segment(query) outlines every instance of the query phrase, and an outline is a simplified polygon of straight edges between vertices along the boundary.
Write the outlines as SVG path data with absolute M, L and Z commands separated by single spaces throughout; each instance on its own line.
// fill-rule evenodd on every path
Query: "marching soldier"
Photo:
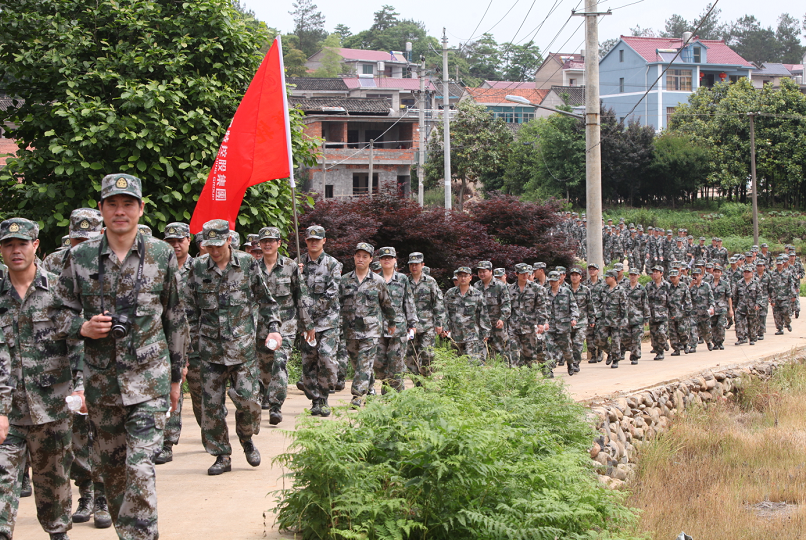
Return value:
M 507 325 L 511 312 L 509 293 L 506 286 L 493 278 L 492 269 L 492 263 L 488 261 L 480 261 L 477 266 L 477 270 L 480 280 L 474 285 L 484 296 L 488 316 L 492 325 L 492 330 L 487 344 L 493 353 L 506 358 L 509 354 L 509 336 Z
M 550 284 L 546 297 L 548 320 L 548 329 L 546 335 L 546 348 L 548 359 L 545 365 L 545 372 L 552 372 L 555 365 L 567 363 L 567 371 L 570 377 L 575 373 L 571 341 L 571 332 L 576 325 L 579 318 L 579 310 L 574 295 L 568 287 L 561 286 L 559 272 L 550 272 L 548 279 Z
M 759 287 L 758 282 L 753 279 L 752 270 L 749 266 L 743 267 L 743 279 L 733 285 L 732 296 L 735 316 L 737 341 L 734 345 L 740 345 L 748 342 L 749 337 L 749 345 L 754 345 L 757 339 L 755 319 L 760 308 Z
M 679 272 L 677 269 L 670 270 L 668 292 L 669 328 L 669 337 L 671 346 L 673 350 L 670 356 L 680 356 L 680 351 L 689 352 L 688 345 L 690 334 L 690 321 L 692 310 L 691 297 L 689 289 L 685 284 L 681 283 Z
M 586 334 L 588 349 L 588 363 L 595 363 L 603 361 L 602 351 L 597 348 L 596 341 L 596 327 L 601 309 L 600 299 L 602 290 L 606 287 L 605 280 L 599 277 L 599 266 L 595 263 L 589 263 L 587 268 L 588 272 L 588 278 L 584 284 L 590 289 L 592 303 L 595 316 L 593 320 L 589 319 Z
M 766 263 L 762 260 L 757 260 L 755 264 L 756 268 L 756 275 L 753 277 L 759 282 L 759 302 L 760 308 L 755 320 L 756 328 L 756 335 L 758 340 L 764 340 L 764 335 L 766 331 L 766 326 L 769 302 L 773 293 L 770 272 L 766 272 Z
M 711 330 L 711 318 L 714 314 L 715 301 L 711 286 L 703 281 L 703 273 L 700 267 L 694 269 L 693 281 L 690 286 L 690 290 L 693 313 L 693 322 L 692 327 L 690 353 L 696 352 L 696 346 L 700 340 L 706 344 L 710 352 L 713 348 Z
M 772 293 L 770 297 L 770 302 L 773 307 L 773 316 L 776 329 L 776 335 L 784 335 L 783 330 L 785 326 L 791 333 L 791 312 L 795 301 L 794 292 L 797 288 L 797 281 L 793 273 L 788 271 L 783 268 L 785 261 L 785 257 L 778 257 L 776 261 L 776 269 L 771 274 L 771 286 Z
M 652 346 L 652 352 L 656 354 L 654 360 L 664 360 L 664 351 L 669 351 L 669 346 L 667 341 L 669 320 L 669 283 L 663 279 L 663 267 L 659 265 L 652 269 L 652 281 L 646 285 L 648 303 L 650 311 L 649 327 Z
M 646 289 L 637 281 L 641 269 L 631 267 L 629 271 L 629 282 L 623 288 L 626 294 L 627 310 L 626 323 L 622 337 L 622 348 L 630 352 L 631 365 L 637 365 L 641 355 L 641 344 L 644 331 L 644 325 L 649 321 L 650 313 Z
M 511 314 L 509 327 L 511 356 L 513 365 L 530 365 L 538 359 L 537 340 L 537 335 L 544 332 L 547 321 L 547 312 L 544 288 L 528 280 L 529 266 L 524 263 L 520 263 L 515 266 L 517 281 L 509 286 L 509 292 L 511 304 Z
M 414 252 L 409 255 L 408 264 L 410 272 L 409 282 L 418 317 L 414 339 L 408 341 L 406 364 L 410 372 L 417 375 L 426 376 L 431 375 L 430 367 L 434 359 L 435 334 L 441 334 L 443 330 L 445 314 L 443 296 L 435 279 L 424 273 L 424 258 L 422 253 Z
M 446 319 L 445 332 L 461 354 L 483 363 L 486 356 L 484 344 L 488 339 L 491 329 L 490 321 L 486 308 L 483 294 L 475 288 L 470 287 L 471 272 L 469 267 L 460 267 L 457 271 L 457 286 L 450 289 L 445 293 L 444 301 L 446 310 Z
M 570 290 L 573 295 L 579 310 L 579 318 L 576 325 L 571 329 L 571 339 L 575 374 L 580 371 L 581 356 L 585 340 L 589 333 L 595 328 L 596 312 L 590 290 L 587 286 L 582 284 L 582 270 L 578 267 L 573 267 L 570 272 Z M 593 344 L 593 338 L 588 341 L 590 348 Z
M 714 299 L 714 312 L 711 318 L 711 333 L 713 341 L 713 349 L 724 350 L 725 331 L 727 327 L 727 322 L 729 315 L 732 319 L 733 308 L 732 307 L 732 289 L 730 284 L 727 280 L 723 278 L 723 271 L 721 265 L 714 263 L 713 281 L 711 284 L 712 292 Z M 710 343 L 709 350 L 711 350 Z
M 622 359 L 621 340 L 621 328 L 625 325 L 627 304 L 625 290 L 617 285 L 617 271 L 608 269 L 605 280 L 606 285 L 602 290 L 600 296 L 600 316 L 597 322 L 596 335 L 597 347 L 608 354 L 606 364 L 614 368 L 618 368 L 618 362 Z

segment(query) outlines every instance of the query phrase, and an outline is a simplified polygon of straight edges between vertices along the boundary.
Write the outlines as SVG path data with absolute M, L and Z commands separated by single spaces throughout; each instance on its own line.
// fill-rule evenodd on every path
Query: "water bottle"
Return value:
M 70 395 L 65 398 L 66 403 L 70 411 L 76 414 L 81 414 L 83 415 L 87 413 L 81 413 L 80 410 L 82 406 L 82 400 L 80 396 Z
M 314 336 L 311 341 L 308 341 L 306 338 L 306 341 L 311 348 L 316 347 L 317 343 L 317 341 L 314 334 Z
M 271 338 L 267 340 L 266 344 L 267 348 L 275 352 L 278 348 L 278 344 L 277 340 Z
M 415 336 L 415 328 L 414 330 L 413 328 L 408 330 L 407 339 L 409 340 L 413 340 Z

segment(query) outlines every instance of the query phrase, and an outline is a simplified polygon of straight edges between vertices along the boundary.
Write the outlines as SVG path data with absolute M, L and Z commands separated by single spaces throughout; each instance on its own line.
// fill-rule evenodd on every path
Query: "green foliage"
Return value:
M 337 49 L 341 47 L 341 40 L 339 34 L 334 33 L 328 36 L 323 43 L 323 55 L 321 59 L 321 67 L 314 72 L 314 77 L 336 77 L 345 71 L 341 56 Z
M 0 121 L 18 125 L 7 133 L 21 148 L 0 175 L 0 208 L 40 222 L 46 250 L 56 246 L 73 208 L 95 206 L 103 174 L 126 171 L 143 179 L 146 208 L 144 220 L 158 234 L 169 221 L 189 221 L 225 130 L 261 60 L 260 49 L 268 38 L 227 0 L 202 0 L 182 4 L 164 0 L 102 1 L 90 4 L 79 0 L 0 0 L 0 78 L 9 81 L 6 90 L 11 96 L 25 96 L 25 102 L 0 113 Z M 272 223 L 288 229 L 290 190 L 285 182 L 271 182 L 249 189 L 237 225 L 248 229 Z M 293 142 L 297 166 L 313 163 L 316 141 L 303 140 L 301 115 L 293 113 Z
M 294 21 L 294 34 L 299 40 L 296 46 L 305 54 L 306 58 L 316 53 L 320 46 L 322 41 L 327 37 L 327 33 L 324 29 L 325 19 L 312 0 L 298 0 L 292 3 L 294 10 L 289 12 L 292 16 Z
M 338 412 L 330 422 L 304 416 L 298 423 L 290 450 L 275 461 L 287 469 L 292 486 L 278 493 L 277 522 L 280 528 L 300 531 L 303 538 L 432 539 L 480 538 L 569 539 L 614 537 L 635 521 L 635 512 L 623 506 L 624 494 L 604 488 L 596 479 L 588 452 L 593 432 L 585 417 L 585 409 L 571 400 L 560 385 L 543 378 L 538 369 L 506 367 L 495 363 L 481 368 L 439 349 L 437 376 L 423 381 L 423 386 L 369 400 L 367 406 L 356 413 Z

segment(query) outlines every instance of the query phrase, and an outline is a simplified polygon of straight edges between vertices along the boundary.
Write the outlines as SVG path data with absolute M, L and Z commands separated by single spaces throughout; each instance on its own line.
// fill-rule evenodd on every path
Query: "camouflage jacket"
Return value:
M 460 292 L 459 286 L 449 289 L 446 293 L 444 299 L 446 310 L 446 329 L 452 333 L 451 337 L 455 342 L 460 343 L 476 340 L 482 340 L 488 337 L 492 329 L 491 323 L 487 312 L 483 293 L 471 286 L 463 296 Z
M 667 260 L 672 261 L 680 261 L 685 262 L 688 260 L 687 253 L 687 249 L 685 245 L 679 247 L 675 244 L 669 251 Z
M 624 288 L 627 301 L 627 324 L 631 326 L 642 325 L 649 319 L 650 315 L 647 292 L 643 285 L 638 282 L 634 288 L 628 283 Z
M 408 278 L 418 317 L 418 321 L 415 327 L 418 333 L 428 332 L 445 325 L 445 311 L 443 297 L 442 293 L 435 279 L 428 275 L 422 274 L 420 279 L 417 283 L 409 276 Z
M 596 310 L 594 304 L 590 290 L 587 286 L 580 283 L 579 287 L 574 291 L 572 286 L 568 288 L 574 296 L 576 302 L 579 310 L 579 318 L 577 321 L 577 328 L 584 328 L 588 325 L 595 323 L 597 316 Z
M 105 235 L 84 242 L 70 249 L 57 288 L 74 316 L 68 336 L 84 340 L 84 372 L 87 400 L 92 403 L 113 405 L 120 402 L 114 397 L 119 394 L 125 407 L 168 395 L 171 383 L 181 382 L 188 336 L 188 325 L 184 308 L 178 292 L 177 265 L 173 249 L 166 242 L 139 233 L 122 263 L 109 246 Z M 131 329 L 127 338 L 116 340 L 111 336 L 95 340 L 80 337 L 81 324 L 101 312 L 102 292 L 105 310 L 133 315 Z M 143 277 L 134 312 L 131 307 L 136 276 L 141 256 L 144 262 Z M 99 264 L 104 264 L 104 290 L 99 287 Z M 110 393 L 109 377 L 116 378 L 117 389 Z
M 58 276 L 61 272 L 63 268 L 65 258 L 70 248 L 61 248 L 50 254 L 43 260 L 42 267 L 45 270 Z
M 548 317 L 545 288 L 534 282 L 527 282 L 522 292 L 517 282 L 508 286 L 511 304 L 511 314 L 509 322 L 509 329 L 516 334 L 527 334 L 535 332 L 535 325 L 542 325 L 547 323 Z
M 676 286 L 669 282 L 668 287 L 668 307 L 670 320 L 680 320 L 686 317 L 690 317 L 692 313 L 692 307 L 691 294 L 689 288 L 682 281 Z
M 693 283 L 690 285 L 690 291 L 693 313 L 698 316 L 709 316 L 708 312 L 711 308 L 715 308 L 715 300 L 711 286 L 703 281 L 699 286 Z
M 314 262 L 305 252 L 300 259 L 303 266 L 302 274 L 308 290 L 308 295 L 305 306 L 314 324 L 315 331 L 319 332 L 334 328 L 339 328 L 340 318 L 339 289 L 342 277 L 341 273 L 342 265 L 335 258 L 323 252 Z
M 73 320 L 56 290 L 57 276 L 37 266 L 35 277 L 24 298 L 20 298 L 10 279 L 6 276 L 0 283 L 0 322 L 10 358 L 8 367 L 0 370 L 0 387 L 8 387 L 11 392 L 3 392 L 0 401 L 0 415 L 7 416 L 11 424 L 22 425 L 38 425 L 66 418 L 69 414 L 65 399 L 73 392 L 71 367 L 65 338 Z
M 797 290 L 797 279 L 793 273 L 785 269 L 780 272 L 776 269 L 770 272 L 771 280 L 771 293 L 770 300 L 773 302 L 789 302 L 794 296 L 794 291 Z
M 509 292 L 506 285 L 497 280 L 493 279 L 485 289 L 482 280 L 477 281 L 474 285 L 484 296 L 488 315 L 493 325 L 499 320 L 507 321 L 510 317 L 511 313 L 511 304 L 509 296 Z
M 730 284 L 723 278 L 717 283 L 715 282 L 710 284 L 714 301 L 714 311 L 715 315 L 724 314 L 728 312 L 729 304 L 728 300 L 732 298 L 732 292 Z
M 280 312 L 278 304 L 269 291 L 257 262 L 251 255 L 232 249 L 230 253 L 230 258 L 223 270 L 206 254 L 194 259 L 187 280 L 191 335 L 202 360 L 215 364 L 237 365 L 249 362 L 256 357 L 256 334 L 264 336 L 280 330 Z M 257 305 L 258 321 L 253 317 Z
M 593 303 L 595 312 L 598 319 L 601 309 L 601 294 L 603 289 L 607 287 L 606 283 L 604 279 L 600 278 L 595 284 L 589 281 L 584 284 L 590 289 L 591 295 L 591 299 Z M 590 324 L 595 321 L 589 321 Z
M 694 255 L 695 262 L 698 260 L 704 260 L 704 261 L 708 259 L 708 246 L 696 244 L 691 250 L 693 257 Z
M 624 238 L 619 234 L 615 234 L 610 236 L 610 245 L 611 253 L 616 254 L 623 254 L 625 250 L 624 245 Z
M 554 333 L 570 333 L 572 329 L 571 321 L 579 322 L 580 315 L 579 308 L 574 295 L 570 288 L 560 286 L 556 294 L 550 289 L 546 292 L 547 309 L 549 329 L 548 331 Z
M 650 312 L 651 321 L 656 322 L 662 322 L 668 320 L 669 316 L 669 282 L 662 280 L 659 285 L 651 280 L 646 286 L 647 295 Z
M 712 247 L 710 254 L 711 263 L 712 261 L 716 264 L 720 264 L 725 270 L 728 265 L 728 253 L 727 248 L 723 247 L 719 248 Z
M 746 313 L 755 314 L 757 305 L 761 309 L 761 296 L 759 292 L 759 282 L 755 279 L 751 279 L 749 283 L 742 279 L 733 285 L 732 294 L 734 311 L 738 313 Z
M 601 292 L 600 297 L 600 307 L 601 305 L 600 315 L 597 323 L 603 326 L 622 327 L 626 325 L 627 319 L 627 305 L 626 294 L 623 288 L 616 286 L 612 289 L 606 285 Z
M 394 272 L 393 276 L 386 285 L 395 313 L 394 323 L 396 336 L 402 336 L 406 334 L 408 328 L 415 328 L 419 319 L 414 302 L 413 293 L 411 289 L 409 280 L 405 275 L 398 272 Z M 388 334 L 388 325 L 384 323 L 383 328 L 384 336 L 389 337 L 394 337 Z
M 259 259 L 257 263 L 269 291 L 278 304 L 280 322 L 279 332 L 285 337 L 292 337 L 297 334 L 298 330 L 305 331 L 315 328 L 305 305 L 305 300 L 309 294 L 305 281 L 301 279 L 301 273 L 297 264 L 294 260 L 278 254 L 277 260 L 271 271 L 267 271 L 267 267 L 264 259 Z M 266 325 L 261 323 L 258 327 L 257 339 L 265 341 L 268 334 Z
M 759 304 L 762 308 L 766 307 L 773 293 L 772 288 L 772 281 L 770 272 L 765 271 L 763 274 L 759 275 L 754 272 L 753 278 L 759 282 Z
M 382 318 L 388 326 L 395 324 L 395 311 L 384 279 L 370 270 L 363 281 L 359 282 L 356 273 L 352 271 L 340 277 L 339 298 L 341 309 L 341 328 L 345 339 L 362 339 L 381 338 L 383 329 Z
M 798 279 L 803 279 L 806 275 L 806 271 L 799 257 L 795 257 L 795 262 L 793 266 Z

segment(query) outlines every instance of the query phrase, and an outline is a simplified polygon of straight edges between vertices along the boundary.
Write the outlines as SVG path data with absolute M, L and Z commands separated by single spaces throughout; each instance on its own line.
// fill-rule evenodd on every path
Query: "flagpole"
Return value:
M 301 253 L 299 237 L 298 215 L 296 203 L 296 197 L 292 148 L 290 119 L 287 96 L 287 89 L 285 77 L 283 53 L 281 38 L 278 34 L 276 40 L 278 47 L 281 78 L 282 84 L 283 110 L 286 126 L 286 138 L 289 168 L 290 173 L 289 182 L 291 188 L 292 202 L 292 207 L 294 222 L 295 235 L 298 261 L 301 261 Z

